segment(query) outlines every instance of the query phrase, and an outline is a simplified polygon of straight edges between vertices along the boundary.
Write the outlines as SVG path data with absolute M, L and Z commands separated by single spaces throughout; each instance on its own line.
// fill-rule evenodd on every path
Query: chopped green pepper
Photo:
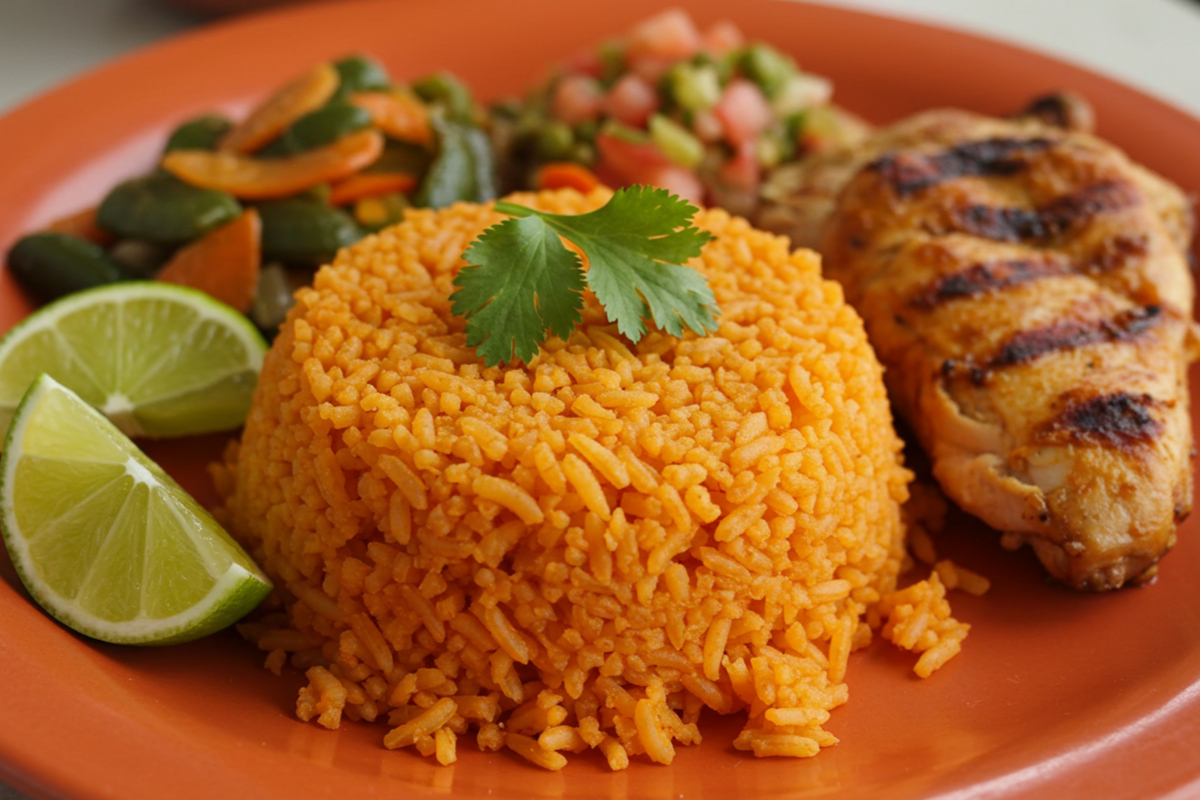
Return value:
M 10 249 L 7 256 L 8 267 L 16 281 L 40 302 L 47 302 L 78 291 L 135 277 L 97 245 L 75 235 L 54 231 L 43 231 L 22 237 Z
M 293 154 L 328 144 L 346 135 L 370 127 L 372 120 L 368 112 L 344 100 L 334 99 L 322 107 L 305 115 L 292 124 L 281 136 L 281 142 L 286 153 Z
M 146 176 L 125 181 L 114 187 L 102 201 L 97 212 L 97 221 L 102 228 L 123 238 L 140 239 L 163 244 L 183 244 L 239 216 L 242 210 L 236 199 L 225 192 L 194 187 L 165 172 L 159 171 Z
M 386 70 L 375 60 L 362 55 L 353 55 L 336 61 L 333 65 L 339 76 L 339 86 L 335 98 L 344 99 L 353 93 L 367 91 L 385 91 L 392 88 L 391 79 Z
M 744 51 L 740 60 L 740 67 L 744 75 L 758 85 L 768 99 L 774 98 L 792 76 L 797 73 L 797 68 L 793 60 L 764 43 L 759 42 L 750 45 Z
M 704 111 L 716 105 L 721 95 L 721 85 L 717 69 L 711 64 L 698 65 L 682 62 L 673 66 L 667 73 L 667 88 L 670 95 L 681 108 L 691 111 Z
M 457 201 L 484 202 L 495 198 L 497 194 L 495 161 L 490 142 L 484 132 L 477 127 L 444 120 L 435 120 L 434 125 L 439 135 L 439 150 L 421 185 L 416 198 L 416 205 L 439 209 Z
M 448 120 L 460 123 L 472 123 L 475 118 L 475 104 L 471 92 L 463 82 L 449 72 L 438 72 L 413 84 L 413 91 L 424 101 L 441 107 Z
M 689 169 L 692 169 L 699 165 L 704 156 L 704 146 L 702 142 L 680 125 L 662 114 L 654 114 L 649 121 L 650 140 L 674 163 Z
M 347 213 L 316 200 L 298 196 L 263 202 L 256 206 L 262 222 L 262 253 L 264 260 L 301 264 L 320 264 L 331 260 L 338 250 L 359 240 L 365 233 Z
M 214 150 L 220 140 L 232 127 L 232 123 L 225 117 L 215 114 L 207 114 L 187 121 L 180 125 L 170 134 L 164 148 L 165 153 L 180 149 L 195 149 Z

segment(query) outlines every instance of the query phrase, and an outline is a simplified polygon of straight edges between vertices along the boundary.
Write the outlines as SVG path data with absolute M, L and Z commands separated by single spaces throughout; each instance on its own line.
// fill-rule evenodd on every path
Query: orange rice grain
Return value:
M 884 625 L 883 635 L 922 652 L 922 673 L 952 655 L 966 630 L 951 623 L 936 574 L 917 589 L 895 590 L 905 551 L 901 511 L 911 476 L 903 466 L 878 363 L 838 285 L 821 279 L 819 258 L 720 210 L 699 211 L 695 222 L 716 236 L 690 264 L 707 277 L 722 312 L 714 335 L 676 338 L 652 329 L 637 345 L 623 338 L 588 294 L 581 323 L 567 340 L 549 339 L 530 365 L 485 366 L 465 344 L 464 321 L 450 314 L 449 297 L 468 242 L 504 218 L 487 205 L 458 204 L 442 210 L 411 210 L 403 222 L 344 250 L 303 290 L 268 355 L 242 440 L 218 477 L 226 497 L 221 515 L 276 582 L 287 616 L 286 635 L 252 624 L 242 629 L 275 649 L 295 644 L 291 662 L 311 665 L 297 712 L 332 727 L 345 718 L 388 721 L 387 747 L 412 747 L 450 764 L 466 733 L 485 751 L 506 747 L 545 769 L 562 769 L 567 754 L 593 748 L 615 770 L 635 759 L 669 763 L 678 747 L 700 741 L 699 709 L 748 714 L 735 746 L 763 756 L 810 756 L 837 740 L 820 726 L 850 695 L 843 678 L 850 651 L 870 640 L 868 617 Z M 555 213 L 581 213 L 603 204 L 606 190 L 584 196 L 568 190 L 512 198 Z

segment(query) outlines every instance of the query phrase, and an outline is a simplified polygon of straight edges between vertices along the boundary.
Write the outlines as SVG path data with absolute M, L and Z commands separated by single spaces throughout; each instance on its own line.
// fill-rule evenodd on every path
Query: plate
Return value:
M 274 677 L 262 669 L 262 656 L 229 632 L 189 645 L 160 649 L 127 649 L 88 642 L 58 626 L 29 602 L 7 561 L 0 560 L 0 778 L 37 797 L 96 798 L 329 797 L 762 798 L 1141 798 L 1200 794 L 1200 762 L 1195 756 L 1200 717 L 1200 517 L 1186 523 L 1156 585 L 1087 597 L 1050 584 L 1029 554 L 1001 552 L 995 534 L 957 515 L 938 544 L 942 552 L 993 579 L 986 598 L 954 597 L 956 615 L 974 626 L 962 654 L 925 682 L 912 676 L 913 657 L 880 642 L 850 659 L 850 703 L 835 711 L 828 728 L 843 741 L 812 759 L 752 759 L 730 747 L 741 720 L 705 718 L 703 745 L 682 749 L 670 768 L 635 761 L 627 771 L 610 773 L 598 756 L 579 755 L 560 773 L 543 772 L 508 754 L 482 754 L 465 744 L 458 764 L 443 768 L 415 754 L 382 748 L 383 727 L 348 723 L 335 733 L 295 720 L 291 709 L 301 676 Z M 346 0 L 241 18 L 197 31 L 107 65 L 0 118 L 0 248 L 54 217 L 95 202 L 113 182 L 148 168 L 172 123 L 197 112 L 220 108 L 233 113 L 319 59 L 361 50 L 377 55 L 402 79 L 449 67 L 489 99 L 530 86 L 557 59 L 625 29 L 660 5 L 637 0 L 580 4 L 541 0 Z M 1200 191 L 1200 122 L 1126 87 L 1045 57 L 957 32 L 832 8 L 766 0 L 687 0 L 684 4 L 702 24 L 730 16 L 748 33 L 792 53 L 804 68 L 834 78 L 837 100 L 878 123 L 941 104 L 1001 114 L 1048 90 L 1072 87 L 1094 102 L 1102 134 L 1191 192 Z M 223 436 L 147 448 L 203 499 L 212 500 L 202 466 L 220 452 Z M 0 278 L 0 329 L 12 325 L 28 308 L 5 272 Z

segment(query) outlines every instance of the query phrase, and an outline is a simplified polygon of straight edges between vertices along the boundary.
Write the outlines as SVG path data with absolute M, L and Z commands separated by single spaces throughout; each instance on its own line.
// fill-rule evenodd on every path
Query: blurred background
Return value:
M 980 33 L 1066 59 L 1123 81 L 1200 116 L 1200 3 L 1195 0 L 820 0 L 824 3 L 906 17 Z M 138 47 L 211 22 L 228 13 L 251 13 L 297 0 L 0 0 L 0 112 L 98 64 Z
M 936 24 L 981 34 L 1058 57 L 1119 80 L 1200 117 L 1200 3 L 1195 0 L 821 0 L 824 4 L 849 7 Z M 136 49 L 215 22 L 230 13 L 255 13 L 293 0 L 0 0 L 0 114 L 95 66 Z M 24 796 L 0 781 L 0 800 L 25 800 Z

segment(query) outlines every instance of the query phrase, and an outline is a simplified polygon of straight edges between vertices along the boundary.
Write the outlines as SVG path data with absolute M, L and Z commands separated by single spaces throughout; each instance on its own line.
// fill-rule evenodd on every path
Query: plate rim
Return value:
M 369 12 L 373 8 L 404 6 L 416 13 L 427 13 L 429 8 L 440 4 L 435 0 L 344 0 L 340 2 L 312 3 L 290 8 L 268 9 L 171 36 L 89 70 L 13 107 L 0 118 L 0 141 L 10 131 L 26 128 L 46 115 L 57 113 L 57 106 L 77 102 L 97 85 L 105 84 L 159 59 L 171 60 L 176 53 L 262 28 L 301 24 L 305 20 Z M 820 3 L 786 2 L 790 7 L 820 9 L 823 13 L 902 26 L 960 40 L 960 45 L 978 44 L 1069 70 L 1137 97 L 1142 104 L 1152 104 L 1163 118 L 1175 118 L 1175 125 L 1200 130 L 1200 119 L 1112 76 L 1103 75 L 1042 52 L 953 27 Z M 111 796 L 98 788 L 52 770 L 49 756 L 23 766 L 11 758 L 14 737 L 4 733 L 10 726 L 0 726 L 0 778 L 33 796 L 92 798 Z M 1200 793 L 1200 766 L 1196 767 L 1190 780 L 1173 788 L 1171 795 L 1181 797 Z M 0 197 L 0 247 L 8 248 L 5 233 L 20 228 L 13 224 Z M 1185 710 L 1200 711 L 1199 690 L 1179 694 Z M 705 0 L 667 4 L 656 1 L 655 5 L 701 6 L 710 11 L 717 3 Z M 22 224 L 44 212 L 45 205 L 22 216 Z M 0 293 L 14 291 L 6 275 L 0 281 Z M 129 158 L 130 143 L 123 149 L 119 146 L 113 158 Z M 0 638 L 0 656 L 13 651 Z M 0 580 L 0 608 L 5 604 L 4 584 Z M 142 131 L 134 145 L 154 136 Z M 252 82 L 260 86 L 266 82 L 266 78 L 257 74 Z M 771 4 L 772 0 L 756 0 L 755 7 Z M 736 19 L 743 9 L 739 8 L 728 14 Z M 459 6 L 476 4 L 483 1 L 459 2 Z M 639 15 L 647 14 L 652 7 L 647 4 Z M 14 596 L 28 599 L 22 592 L 13 591 Z M 999 797 L 1007 790 L 995 787 Z M 40 610 L 34 607 L 31 612 L 40 616 Z M 73 636 L 60 629 L 58 635 Z M 1200 730 L 1200 719 L 1194 726 Z

